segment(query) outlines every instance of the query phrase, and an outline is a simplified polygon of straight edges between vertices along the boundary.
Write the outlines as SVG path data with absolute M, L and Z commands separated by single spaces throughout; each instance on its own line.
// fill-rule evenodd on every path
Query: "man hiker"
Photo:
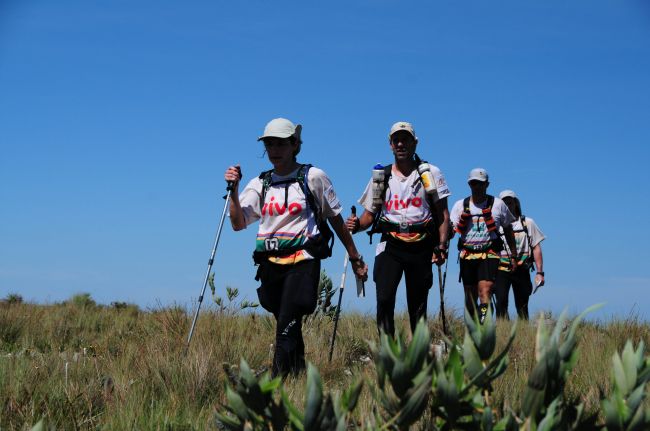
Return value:
M 465 306 L 471 314 L 478 312 L 479 320 L 482 324 L 488 312 L 488 306 L 496 278 L 500 255 L 503 245 L 499 232 L 499 228 L 503 228 L 504 235 L 511 250 L 515 250 L 510 256 L 510 265 L 514 267 L 516 262 L 516 249 L 511 224 L 515 219 L 502 200 L 487 194 L 489 184 L 487 171 L 482 168 L 475 168 L 469 174 L 468 183 L 471 190 L 471 196 L 457 201 L 452 208 L 450 217 L 454 227 L 454 231 L 460 235 L 458 242 L 460 267 L 460 277 L 464 286 L 465 298 Z M 477 309 L 477 299 L 479 303 Z
M 447 248 L 449 221 L 447 198 L 450 192 L 444 177 L 439 168 L 421 160 L 415 153 L 418 141 L 412 125 L 406 122 L 397 122 L 390 128 L 389 143 L 395 162 L 385 167 L 376 165 L 372 177 L 359 201 L 365 210 L 359 219 L 354 215 L 347 218 L 347 226 L 354 233 L 372 227 L 370 234 L 379 232 L 382 236 L 377 246 L 373 274 L 376 287 L 378 328 L 394 337 L 394 313 L 397 289 L 403 273 L 405 277 L 407 304 L 411 329 L 413 332 L 419 319 L 426 316 L 428 292 L 433 283 L 432 262 L 442 266 L 447 258 Z
M 529 316 L 528 307 L 529 298 L 533 291 L 533 285 L 530 278 L 530 272 L 536 270 L 534 281 L 536 289 L 545 284 L 541 242 L 546 238 L 533 219 L 522 214 L 520 201 L 513 190 L 504 190 L 499 195 L 515 218 L 512 226 L 515 237 L 517 261 L 516 269 L 512 270 L 509 264 L 510 250 L 507 246 L 501 253 L 501 259 L 497 274 L 495 286 L 496 308 L 497 317 L 508 319 L 508 299 L 510 286 L 512 286 L 517 313 L 519 318 L 528 320 Z
M 232 227 L 236 231 L 242 230 L 255 221 L 260 220 L 254 254 L 255 263 L 259 265 L 256 277 L 262 284 L 257 291 L 260 304 L 274 315 L 277 322 L 272 376 L 285 376 L 289 373 L 298 374 L 305 366 L 305 349 L 301 329 L 303 316 L 313 312 L 317 304 L 317 293 L 320 276 L 320 260 L 330 256 L 333 238 L 329 223 L 347 250 L 355 275 L 363 280 L 367 279 L 367 267 L 357 249 L 341 215 L 341 206 L 330 180 L 324 171 L 310 165 L 298 163 L 296 157 L 301 148 L 301 126 L 279 117 L 269 122 L 258 141 L 262 140 L 272 168 L 251 179 L 240 195 L 238 187 L 241 177 L 240 165 L 230 166 L 225 173 L 225 180 L 233 183 L 232 198 L 229 209 Z

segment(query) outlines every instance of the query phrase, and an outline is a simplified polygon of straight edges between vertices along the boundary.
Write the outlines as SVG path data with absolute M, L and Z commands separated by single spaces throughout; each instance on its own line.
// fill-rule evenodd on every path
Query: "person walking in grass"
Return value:
M 534 282 L 536 287 L 541 287 L 545 283 L 541 242 L 546 238 L 533 219 L 522 214 L 521 203 L 514 191 L 510 190 L 504 190 L 499 195 L 515 218 L 512 226 L 515 237 L 517 262 L 516 267 L 513 271 L 510 264 L 510 250 L 507 246 L 501 253 L 501 259 L 497 274 L 495 287 L 496 307 L 496 313 L 498 317 L 508 319 L 508 299 L 510 287 L 512 286 L 517 314 L 522 319 L 529 319 L 528 303 L 533 290 L 533 285 L 530 278 L 530 272 L 536 270 Z
M 359 218 L 353 215 L 347 219 L 347 226 L 354 233 L 371 228 L 369 234 L 380 233 L 381 238 L 376 250 L 373 277 L 376 287 L 378 328 L 388 334 L 394 335 L 394 313 L 397 289 L 403 273 L 405 275 L 407 304 L 411 330 L 414 331 L 419 318 L 426 317 L 428 293 L 433 283 L 432 262 L 440 266 L 446 261 L 449 230 L 449 215 L 446 198 L 451 194 L 440 168 L 419 159 L 416 153 L 418 141 L 412 125 L 406 122 L 397 122 L 390 128 L 389 143 L 395 162 L 385 167 L 376 165 L 373 175 L 359 201 L 365 210 Z
M 455 232 L 460 235 L 458 242 L 460 266 L 460 277 L 464 286 L 465 298 L 465 306 L 470 313 L 478 312 L 479 320 L 482 324 L 488 312 L 488 306 L 496 278 L 503 243 L 498 229 L 503 228 L 503 233 L 511 250 L 515 250 L 510 256 L 510 266 L 515 267 L 517 257 L 514 236 L 511 224 L 515 219 L 502 200 L 486 193 L 489 185 L 487 170 L 480 168 L 475 168 L 469 174 L 468 183 L 471 190 L 470 196 L 456 202 L 452 208 L 450 216 Z
M 238 231 L 259 220 L 259 225 L 254 254 L 254 260 L 258 267 L 256 278 L 261 284 L 257 291 L 260 304 L 274 315 L 277 323 L 272 371 L 273 376 L 285 376 L 290 373 L 296 374 L 305 368 L 305 348 L 301 329 L 303 316 L 313 312 L 317 304 L 317 293 L 320 274 L 320 261 L 330 256 L 334 238 L 328 224 L 332 227 L 348 252 L 355 275 L 365 281 L 367 277 L 367 267 L 357 249 L 341 215 L 341 206 L 330 180 L 324 171 L 310 165 L 297 162 L 296 158 L 301 148 L 301 125 L 295 125 L 287 119 L 277 118 L 268 123 L 258 141 L 262 141 L 272 167 L 251 180 L 240 194 L 238 187 L 242 177 L 239 165 L 231 166 L 225 171 L 225 180 L 233 183 L 232 197 L 229 209 L 232 228 Z

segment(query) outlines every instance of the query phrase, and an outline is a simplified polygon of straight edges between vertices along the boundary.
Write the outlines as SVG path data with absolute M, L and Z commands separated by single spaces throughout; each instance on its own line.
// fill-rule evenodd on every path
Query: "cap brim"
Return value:
M 300 137 L 302 128 L 303 127 L 299 124 L 295 126 L 295 131 L 292 133 L 275 132 L 272 134 L 265 135 L 258 137 L 257 141 L 260 141 L 266 138 L 272 138 L 270 137 L 280 138 L 285 139 L 283 138 L 288 138 L 292 136 L 296 136 L 299 141 Z
M 273 134 L 266 135 L 260 136 L 257 140 L 259 141 L 264 139 L 267 138 L 275 137 L 276 138 L 288 138 L 294 134 L 280 133 L 275 133 Z
M 468 183 L 472 181 L 474 181 L 487 182 L 488 180 L 486 179 L 474 177 L 470 177 L 467 181 Z
M 414 138 L 416 138 L 416 135 L 409 130 L 405 129 L 398 129 L 389 134 L 389 138 L 393 136 L 392 135 L 401 131 L 407 132 L 409 134 Z

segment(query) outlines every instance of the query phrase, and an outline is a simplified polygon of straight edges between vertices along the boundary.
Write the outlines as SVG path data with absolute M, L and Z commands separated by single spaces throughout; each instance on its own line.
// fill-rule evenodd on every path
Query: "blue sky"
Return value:
M 531 310 L 579 311 L 596 302 L 607 302 L 599 316 L 650 315 L 645 299 L 650 282 L 646 267 L 646 244 L 650 243 L 647 194 L 650 133 L 650 6 L 646 1 L 450 2 L 372 1 L 316 2 L 22 1 L 4 0 L 0 10 L 0 296 L 14 291 L 35 302 L 53 302 L 87 291 L 100 302 L 129 301 L 146 307 L 172 303 L 189 304 L 197 298 L 223 203 L 223 170 L 232 163 L 240 163 L 247 180 L 269 166 L 256 139 L 269 119 L 282 116 L 304 125 L 301 160 L 322 167 L 331 177 L 347 212 L 362 192 L 374 163 L 391 161 L 386 135 L 393 121 L 412 121 L 420 139 L 419 154 L 443 170 L 454 193 L 449 206 L 469 193 L 465 178 L 472 167 L 482 166 L 490 172 L 492 193 L 511 187 L 521 196 L 524 212 L 536 220 L 548 238 L 543 244 L 547 284 L 531 301 Z M 250 299 L 255 298 L 251 255 L 256 228 L 236 234 L 226 225 L 215 262 L 217 287 L 236 286 Z M 462 307 L 462 291 L 454 258 L 448 269 L 447 307 Z M 368 283 L 368 298 L 358 299 L 348 290 L 343 307 L 374 313 L 374 286 Z M 336 283 L 339 279 L 344 252 L 338 243 L 333 257 L 323 264 Z M 372 262 L 373 251 L 365 234 L 356 236 L 361 252 Z M 428 304 L 437 311 L 438 289 L 435 284 Z M 402 287 L 397 295 L 402 309 L 405 295 Z

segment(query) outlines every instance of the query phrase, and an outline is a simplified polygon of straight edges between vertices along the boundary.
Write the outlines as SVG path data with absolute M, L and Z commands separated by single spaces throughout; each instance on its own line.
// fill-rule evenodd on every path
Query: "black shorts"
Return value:
M 312 259 L 289 265 L 283 265 L 271 263 L 267 261 L 260 263 L 257 274 L 262 285 L 256 290 L 260 304 L 263 308 L 277 316 L 282 313 L 298 316 L 312 313 L 317 306 L 318 286 L 320 278 L 320 259 Z
M 477 285 L 479 281 L 495 281 L 496 279 L 498 269 L 499 259 L 495 258 L 489 258 L 485 259 L 460 259 L 460 273 L 463 284 L 470 285 Z

